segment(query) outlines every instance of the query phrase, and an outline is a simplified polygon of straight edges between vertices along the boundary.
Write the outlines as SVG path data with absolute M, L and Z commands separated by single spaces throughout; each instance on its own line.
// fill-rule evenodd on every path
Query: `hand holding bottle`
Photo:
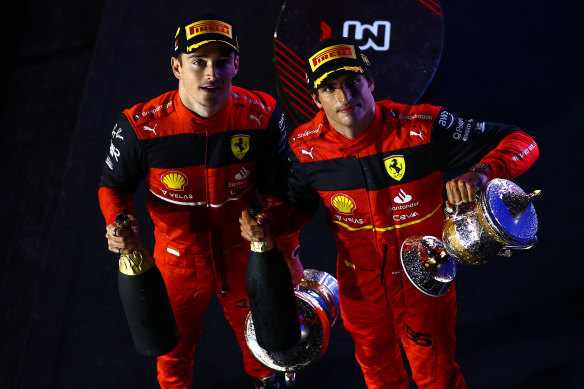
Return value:
M 106 227 L 106 234 L 105 236 L 108 242 L 108 250 L 117 254 L 128 254 L 135 250 L 143 248 L 138 235 L 139 228 L 136 218 L 130 214 L 125 214 L 126 219 L 117 221 L 120 215 L 115 219 L 117 220 Z
M 251 242 L 262 242 L 266 241 L 268 246 L 273 248 L 273 243 L 270 236 L 272 217 L 269 211 L 264 211 L 258 214 L 256 219 L 247 210 L 243 210 L 240 218 L 239 218 L 241 234 L 243 238 Z M 298 257 L 286 255 L 284 257 L 290 271 L 293 285 L 297 285 L 302 280 L 304 273 L 304 269 Z

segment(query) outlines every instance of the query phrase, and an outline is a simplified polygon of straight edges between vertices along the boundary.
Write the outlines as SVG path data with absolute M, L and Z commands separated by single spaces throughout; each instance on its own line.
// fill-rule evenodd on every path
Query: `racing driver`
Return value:
M 234 331 L 243 354 L 245 371 L 252 377 L 256 388 L 278 387 L 273 371 L 261 365 L 249 351 L 244 338 L 244 323 L 249 311 L 245 283 L 245 267 L 249 251 L 249 243 L 241 238 L 236 216 L 256 202 L 258 192 L 264 206 L 268 207 L 278 203 L 281 174 L 279 167 L 287 163 L 286 142 L 287 137 L 283 114 L 273 97 L 263 92 L 246 90 L 232 85 L 232 80 L 239 70 L 239 48 L 236 32 L 230 22 L 216 15 L 204 15 L 180 26 L 174 39 L 171 68 L 178 81 L 178 90 L 170 91 L 148 101 L 124 110 L 112 131 L 111 144 L 105 162 L 99 188 L 99 199 L 106 226 L 109 251 L 123 255 L 140 248 L 148 255 L 133 229 L 117 229 L 113 222 L 119 213 L 134 214 L 133 194 L 140 181 L 144 180 L 148 191 L 148 209 L 154 224 L 155 247 L 153 255 L 165 282 L 177 324 L 180 340 L 175 350 L 157 359 L 158 382 L 162 388 L 188 388 L 193 378 L 193 355 L 197 339 L 201 333 L 201 320 L 211 296 L 215 292 Z M 297 243 L 295 234 L 278 240 L 279 247 L 289 258 Z M 297 282 L 303 273 L 298 262 L 292 277 Z
M 312 121 L 297 128 L 290 136 L 292 169 L 288 184 L 288 200 L 307 215 L 313 215 L 321 198 L 326 208 L 326 221 L 336 240 L 338 252 L 337 273 L 343 323 L 355 342 L 355 354 L 368 388 L 409 388 L 409 380 L 402 360 L 400 341 L 411 367 L 412 377 L 420 389 L 458 389 L 467 387 L 460 368 L 454 359 L 455 349 L 456 292 L 453 284 L 447 293 L 439 297 L 427 296 L 411 284 L 401 268 L 400 249 L 402 242 L 410 236 L 423 235 L 441 236 L 443 226 L 442 199 L 445 171 L 453 169 L 468 169 L 465 173 L 446 183 L 448 203 L 474 202 L 477 192 L 492 178 L 512 179 L 525 172 L 538 157 L 538 147 L 532 138 L 514 126 L 466 119 L 442 107 L 425 104 L 407 105 L 387 100 L 375 102 L 372 93 L 375 86 L 369 61 L 354 42 L 346 38 L 330 38 L 320 42 L 309 52 L 306 62 L 307 78 L 312 98 L 320 110 Z M 307 220 L 291 207 L 278 207 L 263 216 L 270 224 L 261 225 L 244 213 L 240 219 L 242 234 L 247 240 L 260 240 L 265 233 L 292 227 L 298 228 Z

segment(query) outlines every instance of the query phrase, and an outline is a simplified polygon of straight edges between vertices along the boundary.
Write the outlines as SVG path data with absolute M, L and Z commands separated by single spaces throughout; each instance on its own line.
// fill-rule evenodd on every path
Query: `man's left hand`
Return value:
M 488 178 L 486 174 L 481 172 L 467 172 L 451 180 L 446 183 L 446 188 L 448 201 L 452 204 L 468 203 L 476 201 L 476 194 L 486 185 Z

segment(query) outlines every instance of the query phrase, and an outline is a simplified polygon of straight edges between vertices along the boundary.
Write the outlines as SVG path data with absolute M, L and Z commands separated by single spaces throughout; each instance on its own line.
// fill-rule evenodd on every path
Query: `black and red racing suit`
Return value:
M 249 243 L 241 237 L 238 219 L 242 211 L 257 203 L 258 193 L 265 207 L 277 204 L 282 187 L 281 182 L 286 171 L 279 168 L 286 162 L 286 131 L 283 113 L 273 97 L 261 92 L 250 91 L 233 86 L 231 100 L 224 109 L 210 118 L 201 118 L 186 108 L 181 101 L 178 91 L 172 91 L 124 111 L 112 132 L 110 148 L 105 163 L 99 191 L 100 205 L 107 224 L 112 223 L 119 212 L 134 213 L 133 193 L 143 179 L 148 191 L 148 209 L 155 228 L 154 258 L 165 280 L 180 335 L 179 345 L 170 353 L 158 358 L 158 381 L 163 388 L 187 388 L 192 380 L 195 343 L 201 332 L 201 320 L 212 293 L 217 293 L 227 318 L 234 330 L 244 357 L 244 366 L 249 375 L 260 378 L 269 376 L 274 373 L 258 363 L 246 345 L 244 337 L 244 322 L 249 310 L 245 285 L 245 266 L 249 252 Z M 297 236 L 292 235 L 278 239 L 279 246 L 289 257 L 297 243 Z
M 349 139 L 334 131 L 321 110 L 312 121 L 296 129 L 290 136 L 292 174 L 289 180 L 288 199 L 309 214 L 313 214 L 321 197 L 326 208 L 326 221 L 336 240 L 338 250 L 337 271 L 343 320 L 355 343 L 357 359 L 362 369 L 368 388 L 409 388 L 408 379 L 402 362 L 399 341 L 403 344 L 418 388 L 449 389 L 466 387 L 460 368 L 454 360 L 456 307 L 455 288 L 438 298 L 425 295 L 413 286 L 402 271 L 400 260 L 400 246 L 407 237 L 419 235 L 442 236 L 444 172 L 453 169 L 466 169 L 479 161 L 488 164 L 491 173 L 489 178 L 514 178 L 528 169 L 538 156 L 538 147 L 532 138 L 514 126 L 464 119 L 438 106 L 425 105 L 409 106 L 388 101 L 376 102 L 375 118 L 369 128 L 357 138 Z

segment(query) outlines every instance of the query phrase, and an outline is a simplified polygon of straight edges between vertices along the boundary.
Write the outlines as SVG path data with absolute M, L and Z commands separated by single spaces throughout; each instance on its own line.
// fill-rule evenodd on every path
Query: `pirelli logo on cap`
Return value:
M 212 33 L 221 34 L 228 37 L 232 40 L 232 26 L 227 23 L 215 20 L 203 20 L 187 25 L 186 30 L 187 40 L 198 35 L 208 33 Z
M 311 57 L 310 56 L 309 63 L 311 68 L 313 72 L 319 67 L 329 61 L 338 58 L 349 58 L 356 59 L 356 53 L 355 49 L 353 45 L 341 44 L 330 46 L 319 51 Z

